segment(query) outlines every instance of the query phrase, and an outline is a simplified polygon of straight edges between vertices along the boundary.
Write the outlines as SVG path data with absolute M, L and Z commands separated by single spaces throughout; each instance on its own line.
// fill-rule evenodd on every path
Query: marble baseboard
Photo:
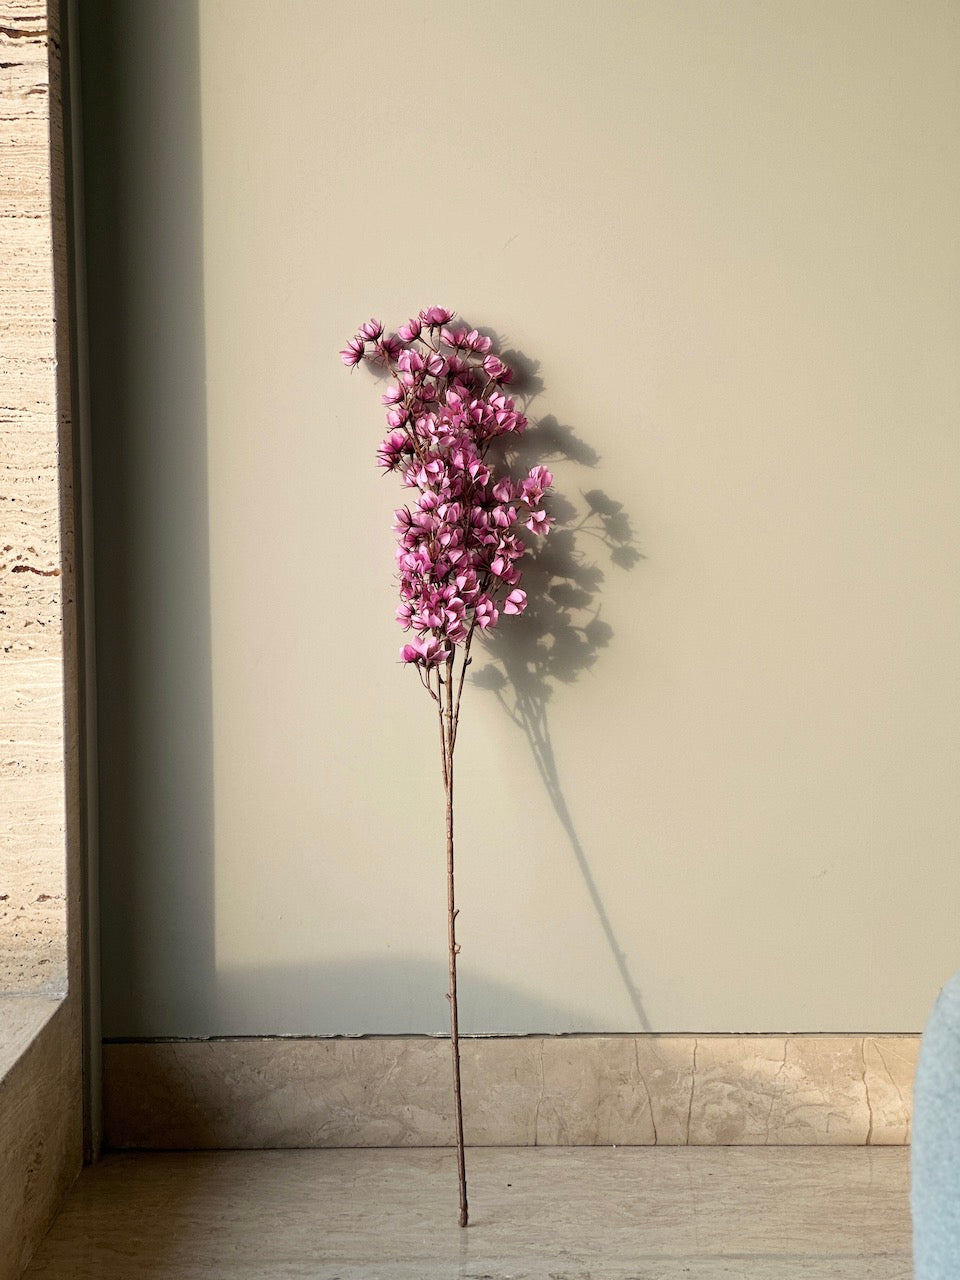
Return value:
M 465 1135 L 469 1145 L 906 1145 L 910 1139 L 913 1079 L 919 1035 L 623 1035 L 468 1038 L 461 1042 Z M 453 1133 L 449 1041 L 427 1037 L 246 1038 L 193 1041 L 111 1042 L 104 1045 L 104 1144 L 113 1149 L 207 1149 L 450 1145 Z

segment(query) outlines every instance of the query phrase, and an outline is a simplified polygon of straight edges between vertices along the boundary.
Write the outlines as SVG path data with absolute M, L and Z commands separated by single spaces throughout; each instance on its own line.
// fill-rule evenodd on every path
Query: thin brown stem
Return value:
M 440 734 L 442 775 L 445 792 L 445 795 L 448 788 L 448 779 L 447 756 L 446 743 L 442 704 L 438 709 L 439 728 Z
M 415 663 L 421 683 L 434 701 L 439 702 L 438 695 L 433 691 L 431 680 L 429 667 L 425 671 L 420 663 Z
M 466 638 L 455 703 L 452 714 L 452 740 L 450 748 L 451 754 L 455 746 L 459 720 L 459 710 L 467 667 L 470 665 L 470 648 L 476 624 L 475 620 L 471 626 Z
M 454 856 L 453 758 L 454 738 L 454 701 L 453 682 L 454 654 L 447 658 L 444 686 L 444 705 L 441 715 L 441 733 L 444 749 L 444 779 L 446 802 L 446 840 L 449 980 L 448 1000 L 450 1004 L 452 1068 L 453 1072 L 459 1193 L 459 1226 L 467 1227 L 468 1213 L 464 1148 L 457 991 L 457 958 L 459 947 L 456 941 L 456 918 L 458 913 L 455 902 Z M 443 716 L 446 722 L 444 734 Z

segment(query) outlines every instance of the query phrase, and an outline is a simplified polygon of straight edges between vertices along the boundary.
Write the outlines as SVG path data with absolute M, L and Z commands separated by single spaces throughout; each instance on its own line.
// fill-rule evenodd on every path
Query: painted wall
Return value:
M 914 1031 L 941 984 L 957 966 L 960 722 L 958 271 L 960 11 L 946 3 L 573 3 L 275 3 L 125 4 L 97 0 L 83 10 L 98 543 L 105 1023 L 108 1036 L 442 1031 L 446 1024 L 441 789 L 432 709 L 412 672 L 398 668 L 390 516 L 400 490 L 373 467 L 381 420 L 376 383 L 341 368 L 336 351 L 369 314 L 396 325 L 422 305 L 445 303 L 522 355 L 534 455 L 556 471 L 562 527 L 545 641 L 558 649 L 532 673 L 524 629 L 502 630 L 503 688 L 469 687 L 458 754 L 463 1027 L 469 1031 Z

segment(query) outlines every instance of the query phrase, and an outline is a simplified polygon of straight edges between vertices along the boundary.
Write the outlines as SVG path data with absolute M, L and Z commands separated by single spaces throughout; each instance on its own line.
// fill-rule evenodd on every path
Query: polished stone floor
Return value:
M 909 1151 L 905 1148 L 778 1148 L 486 1148 L 467 1151 L 471 1226 L 458 1229 L 455 1160 L 449 1150 L 313 1150 L 113 1155 L 84 1172 L 26 1275 L 79 1280 L 227 1280 L 619 1280 L 910 1280 Z

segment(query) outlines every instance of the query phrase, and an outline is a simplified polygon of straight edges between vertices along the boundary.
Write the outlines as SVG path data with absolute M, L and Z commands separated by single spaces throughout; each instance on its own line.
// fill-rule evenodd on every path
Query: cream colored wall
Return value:
M 529 741 L 487 689 L 469 688 L 458 755 L 463 1024 L 468 1031 L 906 1031 L 919 1029 L 940 983 L 955 969 L 960 740 L 957 304 L 960 14 L 945 3 L 646 3 L 336 4 L 205 0 L 162 7 L 95 5 L 88 12 L 89 111 L 104 126 L 88 146 L 89 196 L 103 216 L 92 234 L 95 429 L 100 403 L 98 566 L 102 705 L 105 1012 L 109 1036 L 441 1031 L 446 1022 L 440 780 L 432 710 L 412 672 L 398 668 L 390 516 L 400 491 L 372 465 L 381 422 L 376 385 L 341 368 L 336 351 L 370 313 L 394 325 L 422 305 L 445 303 L 523 352 L 544 384 L 528 412 L 561 425 L 556 488 L 579 513 L 592 489 L 621 504 L 642 559 L 620 568 L 602 543 L 577 534 L 577 555 L 603 573 L 591 605 L 610 635 L 569 682 L 552 680 L 543 710 L 554 772 L 546 788 Z

